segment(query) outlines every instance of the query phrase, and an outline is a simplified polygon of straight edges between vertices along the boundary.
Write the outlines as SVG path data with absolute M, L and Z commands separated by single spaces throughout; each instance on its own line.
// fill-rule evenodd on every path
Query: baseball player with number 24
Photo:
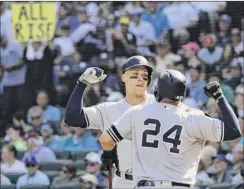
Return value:
M 215 99 L 223 115 L 223 121 L 210 117 L 200 110 L 196 110 L 187 108 L 182 108 L 179 104 L 184 97 L 186 89 L 185 78 L 183 74 L 175 70 L 168 70 L 159 76 L 157 87 L 155 91 L 155 95 L 157 102 L 149 104 L 140 104 L 127 110 L 118 121 L 114 122 L 100 137 L 100 142 L 105 150 L 111 150 L 117 142 L 119 144 L 125 140 L 132 140 L 133 144 L 133 176 L 135 188 L 188 188 L 194 185 L 201 151 L 204 146 L 206 140 L 218 142 L 232 140 L 240 137 L 241 133 L 239 124 L 237 118 L 222 92 L 220 86 L 217 82 L 213 82 L 206 84 L 204 91 L 206 95 Z

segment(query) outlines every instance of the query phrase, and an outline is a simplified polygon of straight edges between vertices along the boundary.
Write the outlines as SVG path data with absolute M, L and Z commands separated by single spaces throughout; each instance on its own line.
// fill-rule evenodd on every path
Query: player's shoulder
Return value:
M 120 107 L 118 106 L 122 106 L 124 99 L 114 102 L 102 102 L 96 105 L 97 107 L 97 108 L 101 109 L 102 108 L 110 109 Z
M 193 108 L 188 107 L 184 107 L 186 112 L 190 115 L 195 116 L 205 116 L 205 113 L 201 110 Z
M 147 93 L 146 96 L 147 94 L 147 99 L 145 103 L 146 104 L 151 104 L 155 102 L 156 102 L 155 96 L 151 94 Z

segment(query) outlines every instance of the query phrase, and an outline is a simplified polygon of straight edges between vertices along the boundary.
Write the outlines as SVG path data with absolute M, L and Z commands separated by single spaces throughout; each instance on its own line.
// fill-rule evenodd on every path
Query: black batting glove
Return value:
M 109 168 L 111 164 L 115 164 L 115 166 L 118 166 L 117 148 L 116 147 L 118 146 L 116 146 L 110 151 L 106 151 L 104 150 L 101 156 L 101 160 L 103 164 L 102 168 L 105 170 L 109 170 Z
M 218 100 L 223 97 L 223 93 L 220 87 L 220 84 L 218 82 L 214 81 L 215 82 L 210 82 L 205 85 L 204 89 L 204 93 L 209 97 L 211 97 L 215 99 L 216 100 Z

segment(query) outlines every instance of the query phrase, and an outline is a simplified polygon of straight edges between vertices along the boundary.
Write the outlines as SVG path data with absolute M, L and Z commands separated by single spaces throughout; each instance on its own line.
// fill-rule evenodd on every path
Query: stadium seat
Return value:
M 18 160 L 22 160 L 24 155 L 26 151 L 17 151 L 17 158 Z
M 49 186 L 43 185 L 23 185 L 25 186 L 21 186 L 20 189 L 49 189 Z
M 42 162 L 40 165 L 40 169 L 44 171 L 46 170 L 51 171 L 61 171 L 62 167 L 65 163 L 71 162 L 71 160 L 58 160 L 54 162 Z
M 231 189 L 232 185 L 231 184 L 227 184 L 223 183 L 224 184 L 215 184 L 207 186 L 206 189 Z
M 2 185 L 1 183 L 0 188 L 3 189 L 15 189 L 16 187 L 16 186 L 12 184 L 13 185 Z
M 10 183 L 16 184 L 17 181 L 19 177 L 23 175 L 23 173 L 5 173 L 4 175 L 9 178 L 9 180 L 12 182 Z
M 85 158 L 86 155 L 90 152 L 98 152 L 94 150 L 80 150 L 82 151 L 77 151 L 72 154 L 72 158 L 74 161 L 79 160 Z
M 77 183 L 71 183 L 67 184 L 63 184 L 59 186 L 58 186 L 54 189 L 80 189 L 80 185 Z
M 78 170 L 85 170 L 86 168 L 85 161 L 83 160 L 77 160 L 75 163 L 77 171 Z
M 60 172 L 58 171 L 44 171 L 45 174 L 49 177 L 50 181 L 51 183 L 55 177 L 58 176 L 59 176 Z
M 70 159 L 71 157 L 71 153 L 68 151 L 54 151 L 57 159 Z

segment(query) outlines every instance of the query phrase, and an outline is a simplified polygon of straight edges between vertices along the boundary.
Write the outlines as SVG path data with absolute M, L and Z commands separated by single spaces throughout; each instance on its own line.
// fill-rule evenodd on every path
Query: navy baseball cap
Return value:
M 34 166 L 38 164 L 37 160 L 36 159 L 33 155 L 31 155 L 27 157 L 24 161 L 25 165 L 33 165 Z

